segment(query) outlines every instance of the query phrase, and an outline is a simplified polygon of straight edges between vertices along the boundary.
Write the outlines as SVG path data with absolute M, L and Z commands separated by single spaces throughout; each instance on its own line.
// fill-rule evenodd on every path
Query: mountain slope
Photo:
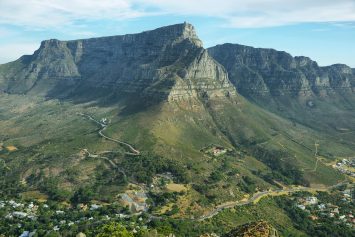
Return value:
M 291 120 L 321 132 L 342 140 L 354 149 L 354 145 L 349 140 L 354 138 L 352 133 L 355 129 L 355 121 L 354 117 L 355 103 L 355 77 L 354 70 L 347 66 L 339 64 L 325 67 L 319 67 L 317 63 L 305 57 L 293 57 L 287 53 L 270 49 L 262 49 L 246 46 L 234 44 L 223 44 L 208 49 L 209 53 L 220 63 L 227 69 L 230 79 L 237 89 L 240 94 L 265 109 Z
M 15 145 L 19 149 L 15 152 L 3 152 L 5 179 L 20 182 L 25 190 L 37 189 L 56 197 L 49 189 L 69 191 L 68 196 L 81 186 L 89 187 L 97 194 L 96 199 L 113 197 L 127 188 L 127 182 L 151 184 L 159 173 L 169 172 L 175 175 L 174 181 L 187 183 L 189 190 L 186 198 L 188 203 L 181 208 L 181 215 L 193 215 L 200 210 L 214 204 L 242 198 L 245 194 L 289 184 L 314 185 L 332 185 L 343 179 L 342 175 L 325 163 L 333 159 L 318 162 L 315 153 L 315 142 L 323 139 L 320 148 L 323 154 L 350 155 L 353 147 L 334 138 L 323 138 L 324 133 L 316 128 L 297 123 L 280 113 L 274 114 L 261 104 L 254 104 L 247 100 L 255 98 L 243 94 L 247 99 L 237 93 L 235 86 L 239 89 L 237 80 L 231 71 L 229 77 L 226 69 L 210 56 L 210 52 L 203 48 L 191 25 L 184 23 L 137 34 L 70 41 L 49 40 L 42 43 L 40 48 L 31 56 L 23 56 L 17 61 L 0 66 L 0 100 L 3 105 L 0 126 L 5 135 L 1 137 L 4 146 Z M 124 147 L 111 140 L 117 140 L 130 144 L 140 151 L 141 156 L 131 156 Z M 105 117 L 109 123 L 104 130 L 81 114 L 86 114 L 97 120 Z M 287 85 L 283 83 L 272 82 L 279 91 Z M 213 152 L 220 149 L 225 153 L 219 156 Z M 195 205 L 198 211 L 190 209 L 188 205 Z M 103 132 L 110 140 L 104 139 L 99 131 Z M 345 78 L 343 84 L 350 83 L 350 79 Z M 274 100 L 271 92 L 269 97 Z

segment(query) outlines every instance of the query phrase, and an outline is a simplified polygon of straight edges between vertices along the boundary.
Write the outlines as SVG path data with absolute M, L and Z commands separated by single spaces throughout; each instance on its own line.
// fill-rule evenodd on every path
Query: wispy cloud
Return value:
M 43 28 L 63 26 L 64 25 L 71 24 L 78 20 L 114 19 L 119 19 L 136 18 L 148 14 L 133 7 L 133 1 L 123 0 L 69 0 L 71 1 L 63 0 L 0 0 L 0 23 L 17 25 L 22 26 Z
M 158 7 L 164 12 L 169 12 L 170 14 L 201 15 L 217 17 L 225 20 L 225 26 L 241 28 L 254 28 L 278 26 L 302 23 L 340 22 L 347 21 L 355 21 L 355 0 L 315 0 L 311 1 L 307 0 L 225 0 L 218 1 L 212 0 L 197 1 L 183 0 L 176 1 L 162 0 L 144 0 L 141 4 L 154 5 Z
M 312 0 L 222 0 L 218 1 L 214 0 L 201 0 L 197 1 L 185 0 L 75 0 L 0 0 L 0 23 L 12 24 L 22 26 L 43 28 L 63 26 L 79 20 L 98 20 L 103 19 L 120 20 L 132 18 L 137 18 L 149 15 L 165 15 L 169 14 L 191 16 L 212 16 L 225 20 L 225 26 L 241 28 L 252 28 L 277 26 L 301 23 L 324 22 L 344 22 L 355 21 L 355 0 Z

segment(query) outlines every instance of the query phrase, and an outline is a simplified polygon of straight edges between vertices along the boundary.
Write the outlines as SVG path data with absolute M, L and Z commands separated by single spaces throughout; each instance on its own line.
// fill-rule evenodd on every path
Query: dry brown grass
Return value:
M 6 146 L 6 149 L 10 152 L 12 152 L 18 150 L 18 148 L 12 145 L 8 145 L 10 146 Z
M 180 184 L 170 183 L 166 185 L 166 189 L 171 192 L 182 192 L 182 191 L 186 192 L 187 190 L 187 189 L 184 185 Z

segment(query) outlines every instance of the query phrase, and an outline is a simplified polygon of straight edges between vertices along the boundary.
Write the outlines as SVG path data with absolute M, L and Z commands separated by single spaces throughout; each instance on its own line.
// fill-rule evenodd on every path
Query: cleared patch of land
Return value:
M 185 185 L 173 183 L 170 183 L 166 185 L 166 189 L 171 192 L 184 192 L 182 191 L 186 192 L 187 191 L 187 187 L 186 189 Z
M 18 150 L 18 148 L 12 145 L 8 145 L 10 146 L 6 146 L 6 149 L 10 152 Z

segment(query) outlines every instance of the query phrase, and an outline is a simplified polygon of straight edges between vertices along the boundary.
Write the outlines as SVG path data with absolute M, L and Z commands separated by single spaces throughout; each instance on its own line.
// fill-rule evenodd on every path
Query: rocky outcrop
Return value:
M 279 235 L 276 229 L 266 222 L 265 221 L 261 221 L 259 222 L 255 222 L 242 225 L 234 229 L 222 237 L 278 237 Z
M 291 95 L 295 97 L 307 97 L 316 96 L 325 97 L 340 93 L 351 93 L 355 91 L 355 77 L 354 70 L 347 66 L 339 64 L 326 67 L 319 67 L 317 63 L 306 57 L 293 57 L 288 53 L 271 49 L 264 49 L 256 48 L 235 44 L 223 44 L 208 49 L 209 53 L 220 63 L 227 69 L 230 79 L 241 94 L 249 98 L 256 96 L 271 96 L 273 97 L 285 95 Z
M 235 89 L 228 79 L 226 70 L 212 59 L 202 46 L 202 42 L 198 38 L 192 25 L 185 23 L 160 28 L 136 34 L 68 41 L 51 40 L 43 41 L 39 49 L 32 56 L 25 56 L 14 62 L 0 66 L 0 86 L 2 90 L 11 93 L 30 93 L 43 94 L 47 96 L 64 96 L 77 95 L 84 91 L 94 93 L 99 89 L 113 91 L 117 94 L 127 93 L 145 97 L 173 100 L 179 100 L 202 95 L 212 97 L 235 95 Z

